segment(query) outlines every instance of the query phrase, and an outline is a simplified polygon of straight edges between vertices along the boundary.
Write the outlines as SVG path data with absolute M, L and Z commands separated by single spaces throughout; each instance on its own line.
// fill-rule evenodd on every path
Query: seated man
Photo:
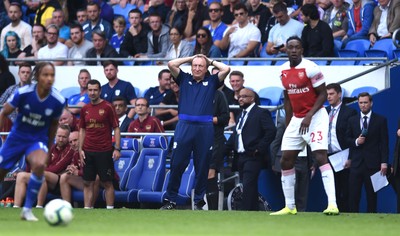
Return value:
M 372 47 L 377 40 L 384 38 L 391 38 L 393 33 L 396 29 L 400 28 L 400 1 L 392 0 L 394 1 L 388 0 L 379 0 L 379 5 L 375 7 L 373 13 L 374 19 L 368 33 L 371 44 Z M 385 15 L 388 17 L 381 17 Z
M 87 50 L 86 54 L 86 58 L 118 58 L 119 54 L 117 52 L 112 46 L 108 44 L 108 40 L 104 31 L 97 30 L 92 32 L 92 41 L 94 46 L 88 50 Z M 87 60 L 86 65 L 103 65 L 102 61 L 88 61 Z M 119 61 L 118 64 L 122 64 Z
M 237 23 L 228 28 L 224 33 L 224 36 L 220 44 L 221 49 L 224 50 L 229 48 L 228 53 L 228 58 L 254 57 L 256 49 L 259 45 L 261 41 L 261 33 L 259 29 L 253 24 L 249 23 L 248 10 L 244 4 L 239 4 L 234 7 L 234 11 L 235 19 Z
M 80 89 L 80 93 L 70 96 L 67 101 L 69 105 L 73 105 L 82 107 L 90 102 L 90 100 L 87 93 L 87 85 L 90 80 L 91 80 L 91 76 L 90 72 L 86 69 L 81 69 L 78 76 L 78 82 Z M 73 108 L 69 107 L 68 110 L 74 115 L 78 117 L 79 117 L 81 108 Z
M 70 129 L 71 133 L 73 131 L 79 131 L 79 119 L 76 118 L 68 109 L 64 109 L 62 114 L 59 119 L 59 124 L 62 125 L 68 125 Z
M 48 190 L 50 190 L 52 193 L 59 194 L 59 177 L 61 173 L 65 172 L 68 165 L 72 162 L 73 158 L 78 158 L 78 153 L 72 149 L 68 142 L 68 138 L 70 134 L 70 128 L 66 125 L 59 125 L 56 134 L 56 143 L 52 147 L 49 153 L 49 162 L 47 168 L 45 169 L 44 176 L 45 180 L 42 185 L 38 194 L 38 198 L 37 207 L 42 208 L 45 202 Z M 30 173 L 26 172 L 20 172 L 17 176 L 16 182 L 14 207 L 20 207 L 22 204 L 24 196 L 25 198 L 26 189 L 28 182 L 30 178 Z
M 158 78 L 159 86 L 149 88 L 146 93 L 145 92 L 144 98 L 146 98 L 149 103 L 149 105 L 158 105 L 163 99 L 170 90 L 171 75 L 169 70 L 167 69 L 162 69 L 158 74 Z
M 150 115 L 149 103 L 148 103 L 147 99 L 143 98 L 138 98 L 135 103 L 135 111 L 138 116 L 138 118 L 131 122 L 128 129 L 128 132 L 146 132 L 152 133 L 150 132 L 159 133 L 163 133 L 164 129 L 159 119 Z
M 178 121 L 178 110 L 173 108 L 160 108 L 155 110 L 155 114 L 157 118 L 161 120 L 161 124 L 162 124 L 165 130 L 175 130 L 175 127 Z M 171 92 L 166 95 L 160 105 L 178 105 L 179 95 L 179 85 L 173 80 L 172 79 L 170 83 L 171 87 Z
M 132 119 L 127 116 L 127 111 L 128 111 L 126 99 L 124 97 L 120 96 L 115 96 L 117 97 L 114 97 L 112 104 L 114 106 L 116 114 L 118 118 L 119 122 L 120 132 L 127 132 L 129 126 L 132 121 Z

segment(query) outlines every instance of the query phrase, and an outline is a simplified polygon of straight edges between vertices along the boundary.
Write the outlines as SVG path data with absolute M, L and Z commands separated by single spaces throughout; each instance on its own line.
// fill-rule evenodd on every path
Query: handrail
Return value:
M 400 28 L 399 28 L 395 30 L 392 35 L 393 44 L 398 48 L 400 48 Z

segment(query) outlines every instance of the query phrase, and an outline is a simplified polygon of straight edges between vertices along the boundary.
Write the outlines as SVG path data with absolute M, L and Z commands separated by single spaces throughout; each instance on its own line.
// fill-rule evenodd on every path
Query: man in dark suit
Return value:
M 239 92 L 239 104 L 243 111 L 240 117 L 237 121 L 237 125 L 227 144 L 227 150 L 233 150 L 238 153 L 238 167 L 243 188 L 242 203 L 242 210 L 251 210 L 256 211 L 259 209 L 258 204 L 258 177 L 262 167 L 265 156 L 269 154 L 269 147 L 274 138 L 276 133 L 276 129 L 270 113 L 268 110 L 260 108 L 255 104 L 255 93 L 251 90 L 244 88 Z
M 349 208 L 351 212 L 359 212 L 359 207 L 362 185 L 364 184 L 366 190 L 367 202 L 367 213 L 375 213 L 377 210 L 377 195 L 374 191 L 371 181 L 370 176 L 380 171 L 381 175 L 386 175 L 388 158 L 388 131 L 386 118 L 375 113 L 371 109 L 373 104 L 372 97 L 369 93 L 363 92 L 358 95 L 358 102 L 361 113 L 350 118 L 346 135 L 348 144 L 350 148 L 349 159 L 346 164 L 346 167 L 350 166 L 349 191 Z
M 346 149 L 348 148 L 346 141 L 346 132 L 349 118 L 357 115 L 356 110 L 349 107 L 342 103 L 341 96 L 342 98 L 342 90 L 340 85 L 336 83 L 331 83 L 326 86 L 327 94 L 327 99 L 330 105 L 325 108 L 329 114 L 328 152 L 328 156 Z M 338 207 L 341 212 L 348 212 L 349 208 L 348 207 L 349 195 L 348 197 L 349 187 L 349 169 L 347 168 L 338 172 L 334 172 L 335 181 L 336 197 Z
M 129 124 L 131 123 L 132 119 L 131 119 L 127 116 L 127 112 L 128 108 L 127 107 L 127 103 L 124 97 L 120 96 L 118 96 L 114 98 L 112 103 L 115 109 L 117 116 L 119 120 L 120 130 L 120 132 L 127 132 L 128 130 Z

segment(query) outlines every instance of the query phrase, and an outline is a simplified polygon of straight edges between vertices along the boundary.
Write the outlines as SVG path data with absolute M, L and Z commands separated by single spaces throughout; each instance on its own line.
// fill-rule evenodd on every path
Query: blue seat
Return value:
M 260 100 L 261 105 L 272 106 L 276 106 L 281 104 L 282 103 L 283 89 L 280 87 L 265 87 L 267 88 L 262 88 L 258 93 Z
M 178 192 L 177 205 L 186 205 L 191 198 L 191 192 L 194 187 L 195 174 L 194 167 L 194 163 L 192 158 L 191 158 L 188 165 L 183 174 L 181 179 L 181 183 Z M 166 174 L 163 185 L 162 191 L 147 191 L 141 190 L 138 194 L 138 198 L 139 202 L 154 203 L 163 203 L 165 197 L 170 175 L 170 170 Z
M 245 64 L 245 61 L 243 60 L 238 60 L 234 61 L 230 61 L 229 65 L 237 66 L 241 66 Z
M 360 54 L 357 56 L 361 57 L 364 57 L 365 53 L 365 51 L 369 49 L 370 47 L 370 41 L 367 39 L 356 39 L 348 42 L 345 47 L 346 50 L 351 50 L 356 51 Z
M 78 87 L 68 87 L 63 89 L 59 92 L 67 99 L 73 95 L 80 93 L 80 88 Z
M 164 136 L 147 135 L 143 138 L 142 145 L 142 149 L 139 155 L 137 162 L 130 171 L 124 191 L 115 191 L 115 202 L 138 202 L 137 196 L 139 191 L 161 191 L 162 186 L 165 175 L 165 161 L 168 147 L 166 139 Z
M 397 50 L 393 50 L 393 54 L 394 58 L 396 58 L 400 60 L 400 49 L 395 49 Z
M 338 55 L 340 58 L 353 57 L 357 57 L 359 56 L 359 52 L 352 50 L 343 49 L 338 51 Z M 332 61 L 330 65 L 355 65 L 356 63 L 356 61 L 354 60 L 346 60 L 344 61 Z
M 353 90 L 350 96 L 351 97 L 358 97 L 358 93 L 359 94 L 363 92 L 367 92 L 371 95 L 372 95 L 379 91 L 378 90 L 376 87 L 368 86 L 362 86 L 364 87 L 360 87 Z
M 369 59 L 367 58 L 376 57 L 387 57 L 388 55 L 386 51 L 379 50 L 373 49 L 369 49 L 371 50 L 366 50 L 365 53 L 366 58 L 364 60 L 360 61 L 359 60 L 359 65 L 362 65 L 374 63 L 382 63 L 386 61 L 387 60 L 377 60 Z
M 374 45 L 371 49 L 372 50 L 377 50 L 381 51 L 386 52 L 386 54 L 389 59 L 393 59 L 394 58 L 393 54 L 393 50 L 396 50 L 396 46 L 394 44 L 392 39 L 390 38 L 387 38 L 383 39 L 376 41 Z

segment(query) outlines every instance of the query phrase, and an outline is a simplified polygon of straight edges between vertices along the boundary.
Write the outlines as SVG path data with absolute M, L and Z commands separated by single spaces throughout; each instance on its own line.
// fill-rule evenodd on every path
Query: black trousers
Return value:
M 238 168 L 240 176 L 241 181 L 243 185 L 242 204 L 242 210 L 253 211 L 259 211 L 258 198 L 259 194 L 258 189 L 258 179 L 262 166 L 262 162 L 263 160 L 261 156 L 251 156 L 244 154 L 239 154 L 238 164 Z

